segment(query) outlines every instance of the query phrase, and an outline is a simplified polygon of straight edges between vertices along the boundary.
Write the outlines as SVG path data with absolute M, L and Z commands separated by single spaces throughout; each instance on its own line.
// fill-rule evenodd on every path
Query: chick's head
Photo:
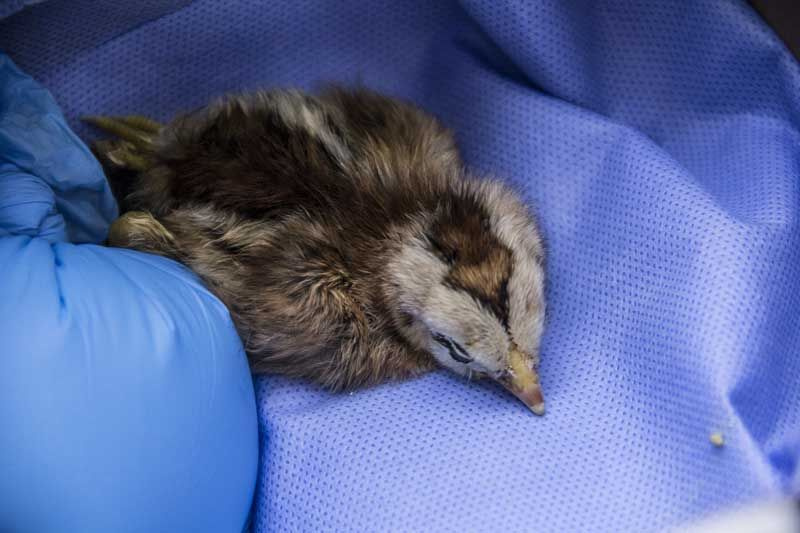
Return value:
M 411 317 L 416 327 L 407 328 L 409 336 L 432 355 L 441 366 L 466 377 L 488 377 L 501 384 L 521 400 L 536 414 L 544 414 L 544 401 L 538 376 L 539 350 L 545 315 L 543 248 L 537 227 L 523 206 L 509 190 L 496 182 L 478 182 L 463 190 L 443 198 L 416 236 L 404 243 L 392 268 L 402 310 Z

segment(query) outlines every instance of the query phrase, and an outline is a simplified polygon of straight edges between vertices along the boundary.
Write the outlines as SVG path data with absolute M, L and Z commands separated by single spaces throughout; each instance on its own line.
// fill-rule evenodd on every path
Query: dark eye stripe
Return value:
M 451 343 L 452 343 L 454 348 L 458 351 L 461 356 L 471 361 L 473 359 L 472 358 L 469 354 L 460 344 L 456 342 L 451 339 Z
M 458 362 L 465 364 L 473 361 L 473 360 L 460 344 L 441 334 L 435 333 L 433 336 L 434 340 L 443 346 L 447 348 L 451 357 Z
M 449 265 L 453 265 L 457 258 L 458 252 L 454 249 L 449 250 L 444 247 L 437 239 L 431 236 L 428 236 L 428 241 L 431 246 L 432 251 L 434 252 L 443 260 Z

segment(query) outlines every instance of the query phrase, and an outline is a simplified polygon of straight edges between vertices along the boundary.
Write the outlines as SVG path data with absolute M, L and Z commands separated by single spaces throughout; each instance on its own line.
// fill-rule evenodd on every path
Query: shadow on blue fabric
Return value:
M 92 134 L 76 120 L 80 114 L 145 113 L 162 120 L 229 90 L 294 85 L 310 89 L 322 81 L 358 82 L 419 103 L 453 128 L 469 164 L 519 186 L 541 222 L 549 247 L 549 313 L 540 369 L 550 412 L 538 419 L 500 391 L 481 384 L 468 386 L 442 372 L 341 397 L 301 382 L 273 376 L 256 379 L 260 448 L 252 531 L 653 531 L 673 527 L 709 513 L 800 491 L 800 67 L 777 38 L 745 2 L 609 1 L 596 2 L 351 0 L 260 3 L 225 1 L 110 3 L 49 0 L 21 10 L 0 22 L 0 48 L 53 93 L 73 129 L 86 140 Z M 221 437 L 185 413 L 223 407 L 202 394 L 212 377 L 184 332 L 202 329 L 219 360 L 241 349 L 229 336 L 227 317 L 198 285 L 172 286 L 178 267 L 151 259 L 146 286 L 140 275 L 141 256 L 95 247 L 66 247 L 19 236 L 3 240 L 2 310 L 3 348 L 26 352 L 2 370 L 3 395 L 21 394 L 36 405 L 0 401 L 0 421 L 26 416 L 17 430 L 28 445 L 44 427 L 52 440 L 45 448 L 24 449 L 3 432 L 0 466 L 14 469 L 5 488 L 23 506 L 26 474 L 12 457 L 35 457 L 38 480 L 79 459 L 95 470 L 75 472 L 70 482 L 97 481 L 96 491 L 110 491 L 133 475 L 126 455 L 135 441 L 139 468 L 151 461 L 188 491 L 194 475 L 249 484 L 244 471 L 223 479 L 210 450 L 177 446 Z M 101 393 L 66 400 L 40 388 L 93 387 L 139 391 L 144 366 L 191 368 L 177 385 L 166 381 L 146 386 L 175 423 L 165 436 L 141 424 L 152 412 L 127 412 L 121 420 L 113 404 L 96 405 Z M 20 223 L 65 239 L 54 217 L 110 216 L 105 193 L 90 187 L 26 209 Z M 96 373 L 86 345 L 100 334 L 104 345 L 120 351 L 119 328 L 173 358 L 143 358 L 116 374 Z M 70 274 L 71 292 L 62 298 L 79 302 L 82 320 L 103 320 L 103 332 L 64 319 L 55 296 L 36 306 L 27 291 L 53 290 Z M 116 514 L 166 505 L 164 486 L 138 487 Z M 114 426 L 98 466 L 87 461 L 84 429 Z M 51 360 L 43 318 L 81 347 Z M 35 519 L 48 520 L 42 503 L 58 500 L 56 493 L 37 493 L 26 509 Z M 17 182 L 21 195 L 56 186 L 46 176 Z M 90 407 L 103 414 L 85 428 L 66 422 Z M 137 334 L 158 326 L 173 345 L 166 347 Z M 232 492 L 219 491 L 228 519 L 240 511 Z M 100 226 L 91 223 L 66 235 L 91 240 Z M 248 426 L 240 419 L 219 421 L 226 432 Z M 137 298 L 156 314 L 148 315 L 127 303 Z M 724 435 L 724 447 L 711 445 L 712 433 Z M 221 457 L 229 462 L 231 449 L 219 444 Z M 104 278 L 92 264 L 110 265 Z M 101 500 L 69 499 L 90 507 Z M 161 456 L 165 439 L 173 456 Z M 227 405 L 239 417 L 246 409 Z M 225 378 L 245 385 L 239 374 Z

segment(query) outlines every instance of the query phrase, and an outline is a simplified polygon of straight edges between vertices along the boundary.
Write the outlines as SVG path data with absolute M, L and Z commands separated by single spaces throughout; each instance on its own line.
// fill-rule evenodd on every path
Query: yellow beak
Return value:
M 532 412 L 538 415 L 543 415 L 545 411 L 545 406 L 538 373 L 531 366 L 529 360 L 522 351 L 514 347 L 510 353 L 509 359 L 508 376 L 501 381 L 501 384 L 524 403 Z

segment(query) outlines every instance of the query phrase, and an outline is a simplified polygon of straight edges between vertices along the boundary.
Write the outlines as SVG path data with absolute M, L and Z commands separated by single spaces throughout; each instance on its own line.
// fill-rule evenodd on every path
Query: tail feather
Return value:
M 130 127 L 152 135 L 157 134 L 162 129 L 163 125 L 147 117 L 139 115 L 129 115 L 127 116 L 119 117 L 120 120 Z
M 104 165 L 125 168 L 138 172 L 146 171 L 152 165 L 146 156 L 142 155 L 137 151 L 135 146 L 125 141 L 115 141 L 101 140 L 94 143 L 94 152 L 99 155 L 99 158 Z
M 161 127 L 159 124 L 145 117 L 134 116 L 122 117 L 88 116 L 82 118 L 82 120 L 133 145 L 137 148 L 143 150 L 149 150 L 152 146 L 153 139 Z
M 132 189 L 136 175 L 149 169 L 153 164 L 154 141 L 163 126 L 147 117 L 132 115 L 130 116 L 114 117 L 98 116 L 82 117 L 82 120 L 111 135 L 112 138 L 95 141 L 90 147 L 103 167 L 115 197 L 123 208 Z

